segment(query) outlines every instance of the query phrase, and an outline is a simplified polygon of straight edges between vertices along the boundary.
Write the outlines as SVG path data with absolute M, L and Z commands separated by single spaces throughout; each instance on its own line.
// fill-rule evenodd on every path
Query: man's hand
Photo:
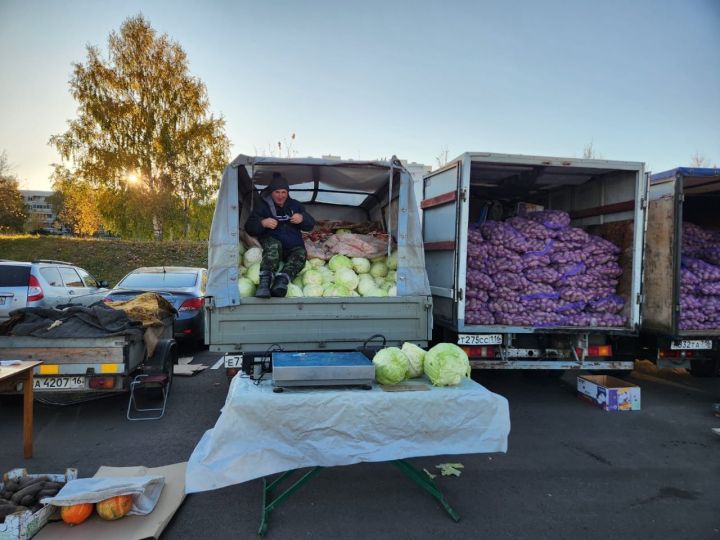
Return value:
M 278 224 L 277 220 L 271 217 L 269 217 L 262 220 L 261 219 L 261 223 L 264 228 L 271 229 L 276 229 Z
M 302 214 L 303 213 L 295 213 L 291 216 L 290 221 L 291 223 L 296 225 L 302 223 L 304 218 Z

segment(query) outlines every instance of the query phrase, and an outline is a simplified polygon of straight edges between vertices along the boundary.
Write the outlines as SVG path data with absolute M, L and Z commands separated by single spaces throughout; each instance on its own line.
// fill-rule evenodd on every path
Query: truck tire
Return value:
M 691 359 L 690 373 L 696 377 L 713 377 L 717 375 L 718 367 L 718 360 L 713 358 L 707 359 Z

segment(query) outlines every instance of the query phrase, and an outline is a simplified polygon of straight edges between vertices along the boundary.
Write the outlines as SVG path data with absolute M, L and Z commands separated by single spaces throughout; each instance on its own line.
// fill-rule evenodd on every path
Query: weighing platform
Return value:
M 323 352 L 298 353 L 272 352 L 272 377 L 273 385 L 278 388 L 293 387 L 336 386 L 361 386 L 369 390 L 375 378 L 375 368 L 373 362 L 360 352 L 339 352 L 335 353 Z

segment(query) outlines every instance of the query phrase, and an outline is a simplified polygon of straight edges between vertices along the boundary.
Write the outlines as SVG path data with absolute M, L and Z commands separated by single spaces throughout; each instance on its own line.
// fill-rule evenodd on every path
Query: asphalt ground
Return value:
M 698 379 L 681 372 L 634 372 L 625 378 L 642 388 L 642 411 L 607 413 L 576 398 L 576 372 L 557 376 L 504 371 L 474 373 L 475 380 L 509 399 L 512 427 L 507 454 L 436 456 L 409 460 L 416 468 L 434 471 L 437 463 L 463 463 L 461 477 L 436 477 L 436 482 L 462 519 L 455 524 L 436 502 L 390 463 L 369 463 L 323 470 L 272 513 L 267 538 L 273 540 L 305 538 L 322 539 L 486 538 L 551 539 L 579 538 L 720 539 L 720 439 L 710 428 L 720 426 L 710 407 L 720 392 L 720 379 Z M 21 438 L 21 400 L 13 396 L 0 399 L 0 471 L 23 466 L 31 472 L 63 472 L 66 467 L 77 467 L 81 477 L 92 476 L 99 466 L 159 466 L 186 461 L 203 433 L 214 425 L 226 396 L 228 382 L 222 369 L 206 370 L 192 377 L 176 377 L 164 419 L 150 422 L 130 422 L 125 419 L 126 395 L 61 407 L 35 403 L 34 458 L 23 460 Z M 256 538 L 261 509 L 261 482 L 257 480 L 210 492 L 189 495 L 163 534 L 163 538 L 182 539 Z M 220 355 L 206 352 L 196 353 L 193 363 L 214 364 Z

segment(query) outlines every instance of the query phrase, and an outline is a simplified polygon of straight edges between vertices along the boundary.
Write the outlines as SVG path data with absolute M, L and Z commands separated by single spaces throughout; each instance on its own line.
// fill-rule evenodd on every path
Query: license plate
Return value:
M 243 355 L 242 354 L 238 355 L 224 355 L 224 364 L 225 368 L 242 368 L 242 363 Z
M 502 345 L 502 335 L 498 334 L 488 335 L 466 334 L 459 334 L 457 343 L 460 345 Z
M 712 349 L 712 340 L 675 340 L 671 342 L 671 350 L 708 350 Z
M 39 377 L 35 376 L 33 380 L 33 388 L 35 391 L 54 390 L 77 389 L 85 389 L 85 376 L 46 377 Z

